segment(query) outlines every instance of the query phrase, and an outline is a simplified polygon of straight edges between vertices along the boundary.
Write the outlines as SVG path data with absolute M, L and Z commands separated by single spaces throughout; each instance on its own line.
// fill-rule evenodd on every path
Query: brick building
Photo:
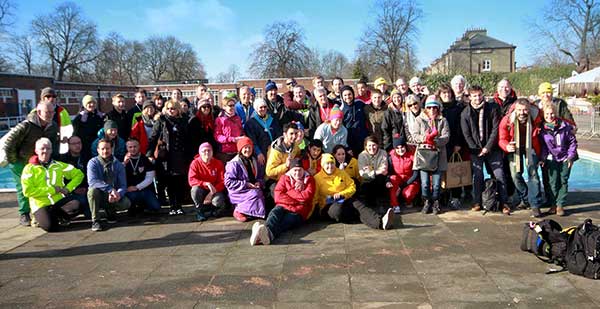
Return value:
M 432 62 L 430 66 L 426 69 L 426 73 L 431 74 L 477 73 L 490 72 L 514 72 L 516 67 L 515 58 L 515 52 L 516 46 L 498 40 L 487 35 L 487 30 L 483 29 L 474 29 L 472 30 L 467 30 L 460 39 L 456 40 L 442 56 Z

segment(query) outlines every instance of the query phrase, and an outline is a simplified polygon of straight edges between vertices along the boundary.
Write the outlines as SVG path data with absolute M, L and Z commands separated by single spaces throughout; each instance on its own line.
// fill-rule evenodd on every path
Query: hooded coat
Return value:
M 243 214 L 255 217 L 265 218 L 265 202 L 263 193 L 260 188 L 256 189 L 247 187 L 250 178 L 239 154 L 231 160 L 225 165 L 224 183 L 229 195 L 230 202 L 235 205 L 235 211 L 239 212 Z M 254 174 L 256 181 L 264 185 L 264 177 L 263 168 L 259 166 L 255 158 L 251 158 L 253 167 Z

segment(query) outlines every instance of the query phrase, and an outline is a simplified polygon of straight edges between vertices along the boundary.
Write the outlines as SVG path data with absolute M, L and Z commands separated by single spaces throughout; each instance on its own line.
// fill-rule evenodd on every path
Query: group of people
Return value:
M 194 99 L 183 98 L 181 90 L 175 89 L 168 100 L 156 94 L 148 101 L 144 91 L 136 91 L 134 106 L 126 111 L 124 95 L 117 94 L 112 99 L 113 110 L 106 114 L 99 111 L 95 98 L 87 94 L 82 101 L 82 109 L 72 121 L 56 101 L 56 92 L 50 88 L 43 89 L 40 102 L 27 119 L 9 132 L 3 148 L 16 180 L 21 224 L 29 225 L 33 213 L 34 222 L 45 230 L 54 231 L 80 213 L 92 220 L 92 231 L 103 230 L 104 221 L 113 222 L 118 211 L 158 213 L 162 205 L 170 205 L 169 215 L 184 215 L 182 206 L 189 198 L 195 206 L 197 220 L 204 221 L 211 217 L 230 216 L 241 222 L 261 218 L 252 227 L 251 244 L 268 244 L 282 232 L 315 217 L 341 222 L 359 221 L 372 228 L 391 229 L 403 210 L 422 203 L 422 213 L 440 214 L 445 205 L 456 208 L 463 191 L 459 189 L 441 190 L 450 157 L 457 155 L 472 162 L 473 185 L 472 210 L 480 211 L 485 167 L 497 183 L 502 213 L 511 214 L 510 194 L 515 190 L 517 208 L 530 208 L 533 216 L 540 217 L 543 203 L 550 207 L 549 212 L 563 216 L 570 169 L 577 158 L 576 126 L 565 102 L 552 96 L 552 86 L 546 82 L 539 86 L 540 99 L 534 102 L 517 97 L 508 80 L 501 80 L 492 100 L 486 101 L 481 86 L 467 87 L 465 78 L 457 74 L 448 84 L 442 84 L 434 94 L 416 77 L 398 79 L 393 88 L 382 77 L 375 80 L 373 90 L 362 80 L 352 87 L 336 76 L 328 90 L 321 75 L 313 79 L 313 90 L 308 90 L 291 78 L 286 80 L 286 89 L 280 92 L 276 83 L 268 80 L 264 88 L 265 97 L 257 98 L 254 88 L 243 86 L 236 92 L 222 92 L 217 106 L 206 85 L 199 85 Z M 522 177 L 526 169 L 530 180 L 526 183 Z M 60 155 L 61 144 L 68 146 Z M 539 166 L 542 172 L 542 182 L 538 174 Z

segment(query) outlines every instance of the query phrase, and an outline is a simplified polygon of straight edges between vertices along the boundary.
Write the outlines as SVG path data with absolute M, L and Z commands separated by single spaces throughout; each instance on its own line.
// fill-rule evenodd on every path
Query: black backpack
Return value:
M 587 278 L 596 279 L 600 279 L 600 228 L 592 223 L 592 219 L 586 219 L 584 223 L 575 228 L 574 232 L 570 235 L 567 252 L 565 257 L 567 269 L 572 273 L 577 275 L 581 275 Z
M 529 222 L 524 225 L 521 243 L 521 250 L 533 253 L 539 259 L 547 263 L 555 264 L 560 266 L 564 269 L 566 265 L 565 259 L 569 240 L 569 233 L 572 233 L 575 227 L 563 229 L 560 224 L 553 220 L 547 219 L 538 222 Z
M 497 180 L 492 178 L 485 180 L 485 188 L 482 194 L 482 206 L 485 211 L 484 214 L 488 211 L 494 211 L 498 210 L 499 206 L 499 202 L 497 186 Z

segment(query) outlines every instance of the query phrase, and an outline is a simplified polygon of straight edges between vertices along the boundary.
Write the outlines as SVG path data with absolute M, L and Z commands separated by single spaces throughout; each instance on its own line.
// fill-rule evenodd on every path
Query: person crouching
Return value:
M 221 216 L 226 210 L 226 198 L 224 180 L 224 164 L 219 160 L 213 157 L 213 149 L 210 143 L 206 142 L 199 146 L 198 154 L 194 159 L 190 165 L 188 175 L 188 182 L 191 188 L 191 196 L 196 208 L 196 219 L 199 221 L 205 221 L 209 215 Z

